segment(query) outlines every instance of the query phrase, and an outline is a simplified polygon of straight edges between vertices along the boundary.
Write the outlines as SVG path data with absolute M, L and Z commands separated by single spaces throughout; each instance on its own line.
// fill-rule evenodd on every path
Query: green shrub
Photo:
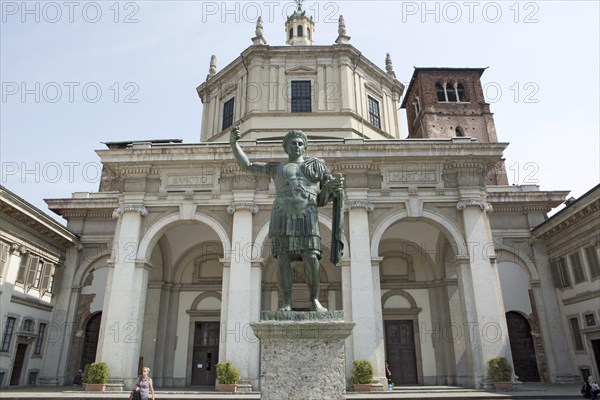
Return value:
M 97 362 L 90 364 L 86 365 L 84 370 L 83 377 L 83 382 L 89 384 L 108 384 L 108 366 L 106 362 Z
M 355 384 L 369 384 L 373 382 L 373 376 L 374 374 L 373 367 L 370 361 L 366 360 L 353 360 L 352 382 Z
M 234 367 L 231 362 L 220 362 L 216 364 L 217 372 L 217 378 L 220 384 L 238 384 L 240 377 L 240 373 L 238 369 Z
M 512 380 L 512 367 L 506 358 L 502 357 L 494 357 L 488 361 L 488 372 L 490 377 L 493 382 L 507 382 Z

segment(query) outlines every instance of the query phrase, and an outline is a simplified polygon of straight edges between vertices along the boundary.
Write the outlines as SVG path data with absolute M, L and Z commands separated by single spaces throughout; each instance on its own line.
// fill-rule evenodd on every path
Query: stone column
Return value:
M 260 275 L 253 271 L 252 260 L 252 217 L 259 209 L 253 202 L 253 191 L 234 191 L 234 202 L 228 208 L 228 212 L 233 215 L 233 229 L 230 254 L 224 254 L 229 264 L 229 273 L 224 278 L 223 286 L 227 276 L 228 286 L 222 293 L 227 295 L 226 306 L 226 320 L 222 321 L 221 328 L 221 343 L 225 342 L 224 358 L 219 361 L 231 361 L 240 371 L 242 383 L 258 382 L 259 348 L 259 340 L 255 337 L 249 323 L 259 321 L 260 303 Z
M 140 354 L 148 280 L 150 263 L 136 259 L 139 247 L 140 231 L 143 216 L 147 214 L 145 207 L 141 205 L 128 204 L 114 210 L 113 217 L 119 218 L 115 236 L 115 246 L 113 250 L 112 261 L 109 265 L 109 271 L 98 347 L 96 360 L 108 363 L 110 383 L 120 386 L 124 384 L 127 388 L 132 387 L 138 371 L 138 361 Z
M 156 354 L 154 370 L 152 372 L 154 385 L 159 386 L 164 386 L 165 358 L 166 351 L 165 349 L 166 339 L 168 336 L 168 317 L 169 303 L 171 299 L 171 295 L 170 291 L 172 284 L 170 283 L 162 283 L 161 289 L 159 309 L 157 336 L 155 346 L 155 350 Z
M 363 359 L 368 360 L 373 364 L 375 377 L 385 376 L 383 361 L 385 357 L 377 329 L 381 324 L 381 320 L 376 320 L 376 308 L 374 302 L 375 285 L 373 281 L 373 272 L 371 262 L 371 255 L 368 212 L 373 210 L 373 204 L 367 201 L 367 190 L 347 190 L 348 200 L 345 207 L 349 210 L 350 264 L 351 310 L 352 319 L 356 324 L 353 333 L 353 353 L 354 359 Z
M 385 350 L 385 344 L 382 306 L 381 297 L 382 299 L 380 281 L 380 265 L 383 260 L 383 257 L 372 257 L 371 262 L 372 280 L 373 286 L 374 326 L 376 335 L 374 344 L 375 346 L 375 351 L 374 355 L 375 359 L 374 369 L 375 375 L 375 379 L 378 379 L 384 386 L 384 391 L 387 386 L 387 379 L 385 375 L 385 363 L 386 359 Z
M 472 383 L 477 389 L 487 384 L 487 363 L 489 359 L 498 356 L 505 357 L 512 363 L 511 354 L 502 295 L 496 266 L 494 249 L 489 221 L 486 214 L 492 207 L 485 202 L 484 193 L 478 188 L 460 189 L 462 198 L 457 204 L 457 209 L 462 212 L 466 240 L 469 252 L 469 260 L 462 260 L 457 270 L 459 285 L 465 305 L 465 324 L 463 333 L 466 340 L 471 340 L 472 373 Z

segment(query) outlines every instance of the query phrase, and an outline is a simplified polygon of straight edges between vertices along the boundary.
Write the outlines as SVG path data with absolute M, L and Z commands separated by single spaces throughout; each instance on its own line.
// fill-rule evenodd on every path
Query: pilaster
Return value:
M 234 198 L 227 211 L 233 215 L 232 244 L 231 252 L 225 255 L 223 262 L 230 266 L 224 270 L 223 283 L 223 298 L 227 298 L 227 302 L 222 305 L 226 310 L 226 319 L 222 319 L 221 332 L 221 340 L 225 342 L 224 361 L 230 361 L 240 369 L 241 379 L 252 382 L 254 387 L 258 388 L 259 342 L 254 335 L 249 323 L 258 321 L 260 316 L 260 288 L 261 280 L 259 263 L 252 263 L 251 255 L 252 239 L 252 226 L 253 214 L 259 210 L 253 201 L 254 191 L 239 190 L 234 192 Z
M 543 304 L 544 312 L 537 312 L 544 349 L 552 349 L 545 352 L 548 369 L 550 383 L 575 383 L 579 381 L 578 370 L 566 339 L 570 333 L 565 331 L 564 325 L 560 318 L 547 318 L 553 315 L 562 315 L 559 305 L 559 301 L 551 272 L 549 258 L 545 245 L 535 239 L 532 243 L 535 260 L 540 280 L 540 285 L 533 286 L 533 292 L 536 304 Z
M 477 389 L 488 384 L 487 377 L 487 363 L 489 359 L 498 356 L 506 357 L 512 364 L 510 347 L 501 290 L 496 266 L 494 249 L 489 221 L 486 213 L 491 211 L 491 207 L 486 203 L 484 190 L 478 187 L 460 187 L 461 198 L 456 207 L 462 214 L 466 242 L 469 250 L 469 260 L 460 259 L 460 265 L 457 269 L 459 284 L 465 306 L 465 323 L 468 336 L 471 341 L 472 375 L 474 380 L 473 384 Z
M 367 189 L 346 189 L 347 199 L 346 208 L 349 214 L 350 260 L 351 313 L 352 319 L 356 324 L 353 334 L 353 352 L 354 359 L 365 359 L 373 362 L 375 376 L 385 375 L 383 371 L 384 365 L 384 356 L 381 333 L 378 334 L 378 326 L 381 326 L 381 320 L 376 318 L 375 294 L 377 285 L 373 280 L 373 270 L 371 262 L 370 236 L 368 212 L 373 210 L 373 204 L 367 200 Z M 379 303 L 378 308 L 382 309 Z
M 128 388 L 132 386 L 138 372 L 138 361 L 140 356 L 148 279 L 150 266 L 148 262 L 136 259 L 139 244 L 142 219 L 148 212 L 142 204 L 126 204 L 114 210 L 113 217 L 119 219 L 115 235 L 115 245 L 109 267 L 109 271 L 96 360 L 107 362 L 109 369 L 109 379 L 115 384 L 123 384 Z
M 53 298 L 54 304 L 52 315 L 51 327 L 55 327 L 56 331 L 52 332 L 57 336 L 58 340 L 47 340 L 45 345 L 43 362 L 41 373 L 40 381 L 42 385 L 63 385 L 67 383 L 68 378 L 66 375 L 70 351 L 70 343 L 72 338 L 73 322 L 75 318 L 76 311 L 76 306 L 79 294 L 79 290 L 69 290 L 74 283 L 73 281 L 76 270 L 79 263 L 80 251 L 76 246 L 72 246 L 67 250 L 65 262 L 55 274 L 60 276 L 60 285 L 63 289 L 58 292 Z M 52 334 L 49 329 L 48 334 Z

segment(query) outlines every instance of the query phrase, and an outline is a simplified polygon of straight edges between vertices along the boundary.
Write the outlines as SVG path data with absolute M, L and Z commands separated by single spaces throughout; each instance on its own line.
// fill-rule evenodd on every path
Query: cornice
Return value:
M 568 229 L 579 222 L 595 213 L 600 212 L 600 199 L 596 199 L 596 200 L 587 206 L 573 213 L 560 222 L 554 225 L 536 236 L 540 237 L 543 240 L 547 240 L 551 238 L 560 233 L 564 233 Z

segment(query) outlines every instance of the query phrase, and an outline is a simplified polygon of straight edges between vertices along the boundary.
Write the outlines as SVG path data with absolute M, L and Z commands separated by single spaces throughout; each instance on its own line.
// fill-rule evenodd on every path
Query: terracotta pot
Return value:
M 220 392 L 229 392 L 231 393 L 236 392 L 237 386 L 236 384 L 218 384 L 217 386 L 217 390 Z
M 513 389 L 513 385 L 512 382 L 508 381 L 506 382 L 493 382 L 493 385 L 496 390 L 511 390 Z
M 357 392 L 371 392 L 372 389 L 372 385 L 370 384 L 353 384 L 354 391 Z
M 85 383 L 84 386 L 84 390 L 87 391 L 95 391 L 104 392 L 106 387 L 106 384 L 93 384 Z

